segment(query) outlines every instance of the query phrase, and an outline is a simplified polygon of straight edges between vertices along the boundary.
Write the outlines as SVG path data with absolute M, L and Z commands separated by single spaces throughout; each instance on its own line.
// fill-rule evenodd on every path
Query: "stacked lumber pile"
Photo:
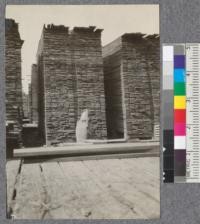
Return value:
M 119 41 L 121 42 L 121 39 L 116 40 L 112 44 L 107 47 L 106 52 L 104 50 L 104 55 L 105 53 L 110 54 L 106 57 L 104 57 L 104 74 L 105 74 L 104 78 L 105 86 L 106 108 L 107 128 L 108 134 L 108 138 L 111 139 L 123 138 L 124 136 L 124 132 L 125 126 L 124 128 L 123 105 L 123 94 L 124 90 L 122 88 L 122 78 L 120 74 L 121 72 L 121 53 L 118 48 L 120 47 Z
M 31 82 L 29 90 L 30 90 L 29 94 L 30 98 L 30 109 L 31 113 L 30 114 L 30 118 L 32 123 L 38 123 L 38 92 L 39 91 L 38 86 L 39 88 L 38 83 L 38 74 L 37 69 L 38 69 L 36 64 L 34 64 L 32 65 L 31 76 Z
M 159 121 L 159 85 L 160 81 L 159 74 L 159 41 L 157 36 L 145 37 L 143 34 L 137 33 L 132 34 L 125 34 L 121 37 L 103 48 L 104 65 L 105 85 L 107 89 L 114 89 L 114 84 L 109 81 L 111 74 L 109 68 L 112 72 L 112 76 L 119 77 L 118 80 L 121 79 L 122 99 L 122 106 L 123 116 L 125 121 L 124 126 L 124 136 L 129 139 L 134 139 L 138 138 L 143 139 L 149 139 L 153 137 L 153 128 L 155 123 Z M 113 110 L 114 106 L 110 106 L 111 110 L 107 110 L 107 117 L 112 118 Z M 106 98 L 111 96 L 107 96 L 108 90 L 106 93 Z M 118 100 L 118 105 L 120 105 L 120 100 Z M 112 100 L 109 101 L 112 105 Z M 121 116 L 121 113 L 117 116 Z
M 54 144 L 66 142 L 75 142 L 75 131 L 76 123 L 84 109 L 88 109 L 89 113 L 89 138 L 99 139 L 107 137 L 105 114 L 105 107 L 103 75 L 103 61 L 101 55 L 101 30 L 90 27 L 86 28 L 80 27 L 76 27 L 70 32 L 67 27 L 61 26 L 48 25 L 47 27 L 44 27 L 38 50 L 38 63 L 40 98 L 41 103 L 39 105 L 40 125 L 45 133 L 46 141 L 47 144 Z
M 74 88 L 74 76 L 72 64 L 72 56 L 69 49 L 70 43 L 69 33 L 67 27 L 59 26 L 48 25 L 47 27 L 44 27 L 39 48 L 40 54 L 38 57 L 39 75 L 39 81 L 40 91 L 44 91 L 39 95 L 43 96 L 43 102 L 40 103 L 39 107 L 39 111 L 40 127 L 44 128 L 45 136 L 47 144 L 60 142 L 73 141 L 75 140 L 75 128 L 76 122 L 75 117 Z
M 105 101 L 104 86 L 103 63 L 101 41 L 101 30 L 94 27 L 84 28 L 86 27 L 74 27 L 71 36 L 71 43 L 72 49 L 74 70 L 76 79 L 76 94 L 77 99 L 76 103 L 77 107 L 77 118 L 79 119 L 82 112 L 86 109 L 88 109 L 89 124 L 88 129 L 88 138 L 93 139 L 103 139 L 107 137 L 106 119 L 105 110 Z
M 151 81 L 151 88 L 153 100 L 154 120 L 154 138 L 159 138 L 160 120 L 160 78 L 161 80 L 160 71 L 160 39 L 158 35 L 150 35 L 146 37 L 148 44 L 147 56 L 148 70 Z
M 22 125 L 23 105 L 22 89 L 21 66 L 21 49 L 23 42 L 20 37 L 18 29 L 18 24 L 14 20 L 10 19 L 6 19 L 6 25 L 5 38 L 6 42 L 5 63 L 6 85 L 6 112 L 7 134 L 7 139 L 12 137 L 16 138 L 19 143 L 21 140 Z
M 142 34 L 126 34 L 122 36 L 123 74 L 124 82 L 124 87 L 126 103 L 126 110 L 127 134 L 129 139 L 136 138 L 151 138 L 153 133 L 153 119 L 152 121 L 153 112 L 152 97 L 151 92 L 150 77 L 149 77 L 147 64 L 148 58 L 146 57 L 147 51 L 147 46 Z

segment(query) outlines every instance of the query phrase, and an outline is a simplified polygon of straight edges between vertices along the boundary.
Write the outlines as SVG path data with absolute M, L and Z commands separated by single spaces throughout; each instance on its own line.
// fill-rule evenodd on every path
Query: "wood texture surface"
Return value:
M 95 155 L 77 156 L 64 156 L 58 157 L 56 156 L 52 158 L 50 157 L 38 157 L 40 158 L 32 157 L 34 158 L 28 157 L 24 158 L 24 163 L 32 163 L 51 162 L 58 162 L 77 161 L 93 160 L 112 159 L 116 159 L 131 158 L 135 158 L 154 157 L 159 157 L 159 152 L 153 150 L 149 152 L 131 153 L 127 153 L 109 154 Z
M 138 219 L 159 218 L 160 210 L 160 190 L 159 157 L 150 157 L 147 158 L 113 159 L 101 160 L 79 161 L 42 163 L 28 164 L 23 164 L 17 184 L 15 184 L 16 194 L 15 200 L 11 201 L 12 215 L 14 219 L 96 219 Z M 7 172 L 8 180 L 11 184 L 12 174 L 11 170 L 12 163 L 7 162 Z
M 20 167 L 20 160 L 10 160 L 6 165 L 7 175 L 8 173 L 7 180 L 7 209 L 8 207 L 7 212 L 10 213 L 10 210 L 12 201 L 14 194 L 14 187 L 17 181 L 18 174 Z
M 98 153 L 113 153 L 122 152 L 120 153 L 129 152 L 139 152 L 147 150 L 149 150 L 157 148 L 159 152 L 159 142 L 137 142 L 135 143 L 120 143 L 100 144 L 96 144 L 92 145 L 90 144 L 76 145 L 57 147 L 46 147 L 30 148 L 18 149 L 14 150 L 14 156 L 17 157 L 23 157 L 38 156 L 59 155 L 72 155 L 77 154 L 75 155 L 84 154 L 94 154 L 94 155 Z

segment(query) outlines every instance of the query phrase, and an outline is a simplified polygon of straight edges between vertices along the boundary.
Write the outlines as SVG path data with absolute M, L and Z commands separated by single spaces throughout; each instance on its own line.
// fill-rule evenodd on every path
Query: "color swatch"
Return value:
M 173 182 L 178 183 L 190 182 L 195 183 L 200 182 L 200 43 L 188 43 L 184 44 L 163 44 L 163 83 L 162 100 L 163 134 L 163 179 L 165 183 L 169 183 Z
M 186 74 L 185 53 L 185 45 L 174 45 L 174 166 L 175 164 L 174 171 L 174 182 L 185 182 L 186 178 L 186 116 L 182 118 L 181 122 L 180 119 L 175 116 L 176 113 L 176 115 L 180 113 L 180 109 L 185 115 L 186 107 Z
M 162 125 L 163 131 L 163 173 L 164 171 L 163 177 L 163 181 L 166 183 L 170 182 L 174 182 L 174 126 L 173 122 L 174 110 L 173 102 L 174 96 L 174 90 L 173 92 L 174 84 L 174 80 L 173 76 L 174 70 L 174 50 L 173 46 L 163 46 L 163 78 L 162 107 L 162 113 L 163 121 Z

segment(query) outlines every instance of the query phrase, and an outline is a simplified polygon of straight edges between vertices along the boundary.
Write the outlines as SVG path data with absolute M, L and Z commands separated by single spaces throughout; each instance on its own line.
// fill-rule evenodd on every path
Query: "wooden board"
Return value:
M 46 213 L 47 206 L 46 205 L 48 198 L 46 194 L 46 191 L 44 187 L 44 183 L 41 175 L 41 171 L 40 164 L 23 164 L 21 171 L 19 180 L 16 189 L 16 196 L 13 208 L 13 218 L 16 219 L 42 219 Z
M 60 157 L 54 156 L 53 158 L 46 156 L 48 157 L 25 157 L 24 159 L 24 163 L 31 163 L 48 162 L 58 162 L 75 161 L 96 160 L 100 160 L 104 159 L 104 160 L 109 159 L 113 159 L 132 158 L 138 158 L 143 157 L 141 158 L 148 157 L 157 157 L 159 156 L 159 152 L 156 150 L 152 150 L 152 151 L 136 153 L 124 153 L 110 154 L 96 155 L 78 156 L 67 156 L 65 155 Z
M 100 181 L 97 180 L 96 175 L 91 172 L 86 167 L 82 162 L 69 162 L 67 163 L 61 163 L 68 182 L 75 183 L 73 184 L 75 192 L 79 195 L 79 199 L 77 202 L 80 206 L 79 211 L 80 209 L 79 218 L 107 219 L 120 218 L 125 218 L 123 215 L 129 212 L 127 206 L 119 201 L 117 198 L 113 197 L 111 193 L 107 187 L 102 185 Z M 141 214 L 135 214 L 137 213 L 132 214 L 132 212 L 130 209 L 131 214 L 141 219 Z
M 20 174 L 20 177 L 16 185 L 16 197 L 13 203 L 13 217 L 16 219 L 91 219 L 138 219 L 159 218 L 160 206 L 159 157 L 152 157 L 150 158 L 109 159 L 105 160 L 75 161 L 61 162 L 49 162 L 29 164 L 23 164 Z
M 14 194 L 15 187 L 17 180 L 18 174 L 20 167 L 20 160 L 9 160 L 11 161 L 7 161 L 6 166 L 6 170 L 7 176 L 6 174 L 7 184 L 7 212 L 10 213 L 10 212 L 12 201 Z
M 120 138 L 122 139 L 107 139 L 103 140 L 91 139 L 86 139 L 85 142 L 88 143 L 98 144 L 105 143 L 123 143 L 124 141 L 124 143 L 128 140 L 124 138 Z
M 108 160 L 98 161 L 92 161 L 84 162 L 87 167 L 94 175 L 99 183 L 103 187 L 108 189 L 111 195 L 119 201 L 119 203 L 125 204 L 127 207 L 127 214 L 123 218 L 130 218 L 132 216 L 131 211 L 135 212 L 135 217 L 140 218 L 139 214 L 144 218 L 155 218 L 159 216 L 159 211 L 160 203 L 159 199 L 160 195 L 159 190 L 159 181 L 155 182 L 155 176 L 154 178 L 146 173 L 146 167 L 142 164 L 140 158 L 138 163 L 135 158 L 133 164 L 136 162 L 135 166 L 130 165 L 130 162 L 134 160 L 130 159 L 124 159 L 118 161 L 114 160 L 110 164 Z M 138 169 L 139 166 L 142 169 Z
M 115 153 L 120 152 L 118 153 L 131 152 L 140 152 L 149 150 L 156 149 L 159 151 L 159 142 L 138 142 L 136 143 L 118 143 L 102 144 L 98 144 L 90 145 L 92 144 L 85 145 L 87 144 L 80 145 L 74 146 L 76 145 L 61 147 L 48 147 L 28 148 L 18 149 L 14 150 L 14 157 L 27 157 L 42 156 L 63 155 L 76 155 L 104 153 Z

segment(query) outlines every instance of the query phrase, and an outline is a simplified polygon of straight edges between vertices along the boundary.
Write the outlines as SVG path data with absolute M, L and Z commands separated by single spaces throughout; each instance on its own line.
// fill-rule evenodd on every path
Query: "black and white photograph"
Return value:
M 5 23 L 5 60 L 6 150 L 7 202 L 7 219 L 13 219 L 160 219 L 160 47 L 159 24 L 159 5 L 154 4 L 104 5 L 7 5 Z

